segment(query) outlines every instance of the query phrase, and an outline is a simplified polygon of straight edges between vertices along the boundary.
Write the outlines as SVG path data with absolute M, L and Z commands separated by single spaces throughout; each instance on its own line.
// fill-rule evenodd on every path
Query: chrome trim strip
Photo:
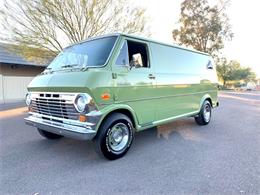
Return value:
M 40 108 L 41 112 L 44 112 L 49 114 L 50 113 L 50 109 L 52 114 L 55 114 L 60 115 L 58 114 L 63 113 L 60 108 L 59 110 L 57 109 L 50 108 L 48 109 L 44 108 Z M 73 115 L 78 116 L 80 115 L 77 113 L 70 112 L 69 115 Z M 35 110 L 38 110 L 38 108 L 33 106 L 31 107 Z
M 64 103 L 64 104 L 68 102 L 70 103 L 73 103 L 75 99 L 75 97 L 79 94 L 81 93 L 69 93 L 63 92 L 65 93 L 61 92 L 28 92 L 31 94 L 31 98 L 32 100 L 36 100 L 36 98 L 44 99 L 49 100 L 47 99 L 60 100 L 66 100 L 66 102 L 61 102 Z M 52 94 L 57 94 L 60 96 L 58 97 L 41 97 L 40 94 L 49 94 L 54 95 Z M 43 102 L 45 101 L 43 100 L 39 100 Z M 54 100 L 53 103 L 55 102 Z
M 138 125 L 138 131 L 150 128 L 156 126 L 168 123 L 172 121 L 176 120 L 180 118 L 186 117 L 193 116 L 199 113 L 200 111 L 201 110 L 196 110 L 198 111 L 195 111 L 187 113 L 180 115 L 175 116 L 160 120 L 158 120 L 151 123 L 153 124 L 144 126 L 142 126 L 146 124 L 140 125 Z
M 47 103 L 54 104 L 53 106 L 55 106 L 55 104 L 59 104 L 63 104 L 63 106 L 65 106 L 69 104 L 73 104 L 73 102 L 69 100 L 64 99 L 62 99 L 66 101 L 65 102 L 57 101 L 52 101 L 52 98 L 48 98 L 50 99 L 46 99 L 46 101 L 44 100 L 38 100 L 32 99 L 32 101 L 35 101 L 33 102 L 32 103 L 36 102 L 37 100 L 37 104 L 39 101 L 40 104 L 45 105 L 44 103 Z M 49 100 L 51 101 L 48 101 Z
M 33 112 L 29 112 L 29 115 L 30 113 L 33 117 L 42 119 L 42 117 L 48 118 L 52 119 L 49 121 L 53 120 L 60 121 L 64 122 L 62 123 L 64 124 L 72 125 L 82 127 L 90 126 L 94 126 L 95 124 L 87 122 L 81 122 L 76 120 L 66 119 L 58 117 L 51 116 L 37 113 Z
M 158 120 L 153 122 L 153 125 L 156 125 L 154 126 L 169 122 L 176 119 L 184 117 L 191 116 L 198 114 L 200 111 L 201 110 L 198 110 L 194 111 L 187 113 L 171 117 L 164 119 Z
M 63 109 L 67 111 L 74 112 L 74 109 L 65 107 L 61 108 L 62 107 L 55 106 L 49 107 L 41 105 L 38 104 L 38 108 L 36 105 L 31 105 L 32 108 L 37 110 L 38 109 L 40 108 L 42 110 L 47 110 L 48 111 L 50 109 L 54 111 L 61 111 L 61 109 Z M 77 114 L 75 113 L 77 112 L 73 113 L 73 114 Z M 70 114 L 72 114 L 71 112 Z

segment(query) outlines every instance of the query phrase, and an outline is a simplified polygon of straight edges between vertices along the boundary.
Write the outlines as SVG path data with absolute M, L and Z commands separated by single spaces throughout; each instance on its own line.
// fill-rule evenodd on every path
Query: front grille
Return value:
M 39 93 L 37 94 L 32 94 L 32 99 L 30 107 L 31 112 L 34 112 L 48 116 L 56 117 L 61 118 L 67 119 L 78 120 L 79 116 L 79 114 L 76 110 L 73 104 L 73 101 L 71 95 L 65 95 L 46 93 Z M 68 97 L 70 98 L 65 98 Z

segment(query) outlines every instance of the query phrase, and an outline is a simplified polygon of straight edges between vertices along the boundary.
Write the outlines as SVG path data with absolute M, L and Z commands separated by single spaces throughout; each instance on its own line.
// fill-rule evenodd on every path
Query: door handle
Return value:
M 153 74 L 149 74 L 148 77 L 150 79 L 155 79 L 155 76 Z

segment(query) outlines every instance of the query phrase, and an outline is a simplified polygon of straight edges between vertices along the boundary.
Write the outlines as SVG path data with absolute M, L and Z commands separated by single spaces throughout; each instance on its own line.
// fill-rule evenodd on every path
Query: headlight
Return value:
M 29 93 L 27 93 L 26 98 L 26 103 L 28 107 L 31 103 L 31 94 Z
M 91 99 L 91 97 L 89 95 L 85 94 L 80 94 L 76 97 L 75 101 L 74 105 L 75 105 L 76 110 L 81 113 L 85 111 L 86 110 L 86 106 L 90 103 Z

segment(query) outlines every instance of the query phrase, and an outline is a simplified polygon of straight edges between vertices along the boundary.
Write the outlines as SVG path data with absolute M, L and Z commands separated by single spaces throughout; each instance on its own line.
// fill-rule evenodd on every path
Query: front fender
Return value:
M 210 99 L 210 100 L 212 104 L 212 99 L 210 95 L 211 94 L 206 94 L 201 98 L 200 103 L 199 111 L 200 109 L 201 111 L 201 108 L 203 104 L 203 103 L 206 99 Z
M 117 110 L 123 109 L 129 111 L 131 114 L 133 118 L 134 125 L 137 129 L 138 127 L 138 121 L 136 115 L 134 111 L 130 106 L 123 104 L 113 104 L 109 105 L 99 111 L 103 114 L 102 115 L 101 119 L 97 125 L 97 129 L 99 128 L 101 124 L 108 114 L 109 114 Z

